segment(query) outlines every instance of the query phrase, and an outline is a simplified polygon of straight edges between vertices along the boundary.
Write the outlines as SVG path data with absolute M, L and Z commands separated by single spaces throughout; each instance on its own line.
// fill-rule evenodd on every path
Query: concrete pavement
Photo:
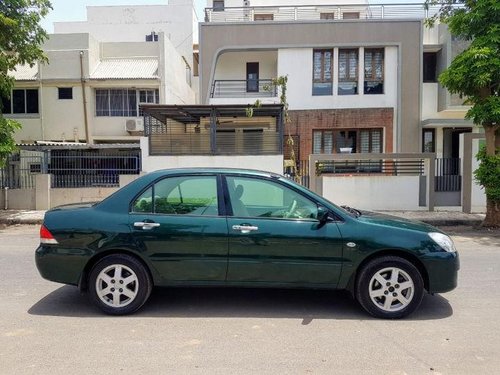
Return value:
M 370 318 L 347 293 L 326 291 L 202 288 L 179 288 L 155 289 L 150 300 L 137 314 L 123 317 L 106 316 L 93 307 L 85 295 L 81 296 L 76 287 L 65 286 L 42 279 L 35 268 L 34 251 L 39 242 L 37 227 L 27 225 L 6 227 L 0 231 L 0 374 L 7 374 L 155 374 L 365 374 L 369 375 L 388 374 L 455 374 L 499 374 L 500 323 L 500 232 L 459 228 L 450 230 L 461 257 L 458 288 L 451 292 L 434 296 L 426 295 L 420 308 L 406 320 L 388 321 Z
M 451 211 L 447 212 L 443 211 L 427 212 L 429 211 L 384 211 L 383 213 L 396 216 L 424 222 L 436 226 L 454 226 L 458 225 L 469 226 L 475 226 L 480 224 L 484 218 L 484 215 L 480 214 L 466 214 L 461 212 Z M 42 223 L 45 211 L 11 210 L 0 210 L 0 225 L 29 224 L 40 224 Z

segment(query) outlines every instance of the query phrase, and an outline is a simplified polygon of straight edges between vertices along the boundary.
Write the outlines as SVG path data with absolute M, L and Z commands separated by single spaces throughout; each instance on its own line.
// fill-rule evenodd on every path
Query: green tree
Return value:
M 16 65 L 28 64 L 32 66 L 38 61 L 47 61 L 40 46 L 48 36 L 45 31 L 40 25 L 40 21 L 52 8 L 49 0 L 0 0 L 0 97 L 10 97 L 14 82 L 13 78 L 9 75 L 9 71 L 15 70 Z M 15 143 L 13 137 L 13 133 L 22 126 L 14 120 L 4 118 L 0 100 L 0 167 L 4 164 L 7 156 L 15 150 Z
M 427 20 L 427 24 L 431 26 L 438 20 L 447 25 L 451 34 L 463 40 L 470 41 L 469 47 L 455 57 L 450 66 L 439 77 L 440 83 L 452 93 L 458 94 L 465 99 L 465 103 L 472 106 L 465 116 L 484 129 L 486 140 L 486 146 L 484 151 L 477 156 L 481 162 L 479 169 L 475 173 L 476 178 L 485 189 L 487 200 L 487 213 L 483 225 L 493 227 L 500 227 L 500 66 L 500 0 L 427 0 L 426 5 L 440 5 L 440 10 L 437 15 Z

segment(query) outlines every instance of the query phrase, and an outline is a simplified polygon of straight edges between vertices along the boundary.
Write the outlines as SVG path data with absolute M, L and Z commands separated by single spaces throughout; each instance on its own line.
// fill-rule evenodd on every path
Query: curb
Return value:
M 43 219 L 33 219 L 13 218 L 0 218 L 0 225 L 4 226 L 19 225 L 41 225 L 43 221 Z
M 428 219 L 422 218 L 424 219 L 414 219 L 414 220 L 423 222 L 430 225 L 438 227 L 455 226 L 469 226 L 473 227 L 477 226 L 481 224 L 483 220 L 478 218 L 464 219 L 434 219 L 430 218 Z

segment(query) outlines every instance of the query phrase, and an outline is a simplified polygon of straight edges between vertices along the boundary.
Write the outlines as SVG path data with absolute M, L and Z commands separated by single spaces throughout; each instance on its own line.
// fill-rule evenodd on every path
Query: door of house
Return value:
M 436 206 L 461 206 L 462 175 L 461 170 L 461 163 L 459 149 L 459 137 L 461 133 L 471 132 L 470 128 L 457 129 L 453 128 L 443 129 L 443 158 L 436 159 L 435 192 L 436 190 L 435 202 Z
M 257 62 L 249 62 L 246 66 L 246 88 L 247 92 L 259 92 L 259 63 Z

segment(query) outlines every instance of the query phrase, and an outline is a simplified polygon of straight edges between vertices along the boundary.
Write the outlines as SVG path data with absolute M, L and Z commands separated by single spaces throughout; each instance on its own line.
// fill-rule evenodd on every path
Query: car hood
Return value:
M 428 224 L 418 221 L 411 220 L 403 218 L 385 214 L 369 211 L 361 211 L 362 215 L 356 219 L 362 222 L 378 225 L 403 229 L 407 229 L 429 233 L 430 232 L 442 232 L 434 227 Z

